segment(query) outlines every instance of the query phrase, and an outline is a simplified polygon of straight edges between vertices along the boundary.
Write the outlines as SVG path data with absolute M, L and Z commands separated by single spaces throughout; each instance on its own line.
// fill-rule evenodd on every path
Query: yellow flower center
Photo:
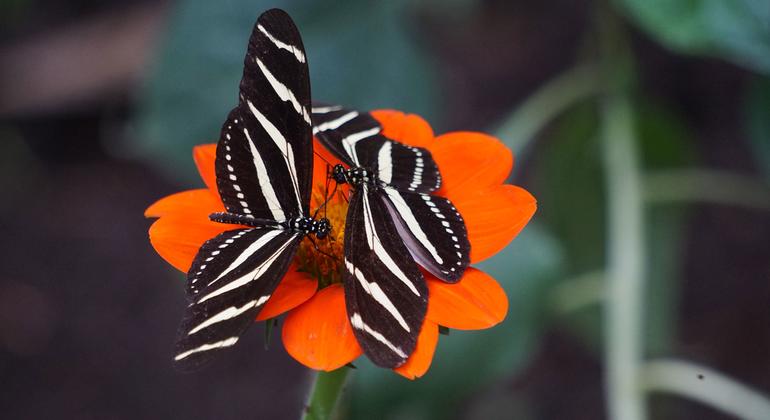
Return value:
M 317 218 L 327 217 L 332 228 L 330 233 L 325 239 L 319 239 L 312 235 L 306 236 L 301 243 L 294 262 L 298 265 L 300 271 L 308 273 L 318 279 L 319 289 L 334 283 L 342 283 L 342 274 L 344 254 L 343 249 L 345 224 L 348 205 L 343 192 L 339 188 L 335 194 L 331 197 L 325 207 L 318 212 Z M 312 191 L 311 203 L 319 205 L 326 201 L 324 188 L 317 188 Z

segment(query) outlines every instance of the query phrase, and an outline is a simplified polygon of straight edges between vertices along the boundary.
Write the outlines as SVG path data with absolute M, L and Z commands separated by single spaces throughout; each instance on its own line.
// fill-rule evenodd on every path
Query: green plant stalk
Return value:
M 605 296 L 605 274 L 603 270 L 597 270 L 585 273 L 566 280 L 554 287 L 549 297 L 549 302 L 553 311 L 558 314 L 566 315 L 594 305 L 603 303 Z
M 302 417 L 303 420 L 326 420 L 331 419 L 346 381 L 348 375 L 351 369 L 347 367 L 342 367 L 331 372 L 318 371 L 307 400 Z
M 770 185 L 757 180 L 740 175 L 710 170 L 676 169 L 650 173 L 645 178 L 645 198 L 648 203 L 665 203 L 688 202 L 696 201 L 727 205 L 736 205 L 759 210 L 770 210 Z
M 644 222 L 641 179 L 632 118 L 632 110 L 627 96 L 620 92 L 612 92 L 605 97 L 602 104 L 602 149 L 606 183 L 608 214 L 607 259 L 607 291 L 604 309 L 607 402 L 609 417 L 616 420 L 641 420 L 647 418 L 644 396 L 639 386 L 638 377 L 643 355 L 642 328 L 642 298 L 644 294 L 644 265 L 645 257 Z
M 770 419 L 770 399 L 754 390 L 712 369 L 689 362 L 676 360 L 659 360 L 646 362 L 643 367 L 640 378 L 643 389 L 649 392 L 663 392 L 684 396 L 710 406 L 741 419 L 755 420 Z

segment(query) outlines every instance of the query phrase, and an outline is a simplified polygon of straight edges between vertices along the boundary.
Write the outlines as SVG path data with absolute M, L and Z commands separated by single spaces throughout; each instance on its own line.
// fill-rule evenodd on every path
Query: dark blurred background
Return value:
M 511 301 L 507 321 L 487 331 L 454 331 L 441 338 L 433 366 L 425 377 L 412 383 L 361 360 L 340 407 L 341 417 L 403 419 L 568 419 L 631 418 L 613 411 L 615 359 L 629 333 L 643 361 L 668 361 L 671 365 L 640 364 L 631 377 L 640 384 L 631 390 L 653 419 L 722 419 L 769 414 L 770 377 L 770 4 L 765 0 L 576 0 L 526 1 L 434 0 L 381 2 L 298 0 L 282 2 L 231 0 L 218 2 L 176 1 L 7 0 L 0 4 L 0 415 L 1 419 L 194 419 L 297 419 L 312 375 L 283 351 L 277 330 L 267 351 L 259 324 L 227 358 L 199 374 L 181 375 L 171 369 L 172 342 L 184 305 L 183 276 L 161 261 L 149 244 L 143 210 L 159 197 L 200 184 L 192 163 L 191 146 L 215 141 L 226 111 L 235 103 L 246 42 L 257 15 L 271 7 L 283 7 L 296 19 L 308 51 L 314 99 L 367 109 L 394 108 L 423 115 L 437 131 L 480 130 L 496 134 L 517 153 L 513 180 L 538 197 L 539 211 L 524 232 L 498 256 L 480 265 L 503 284 Z M 637 309 L 642 321 L 628 324 L 615 314 Z M 635 279 L 636 292 L 617 293 L 617 287 Z M 738 401 L 744 411 L 730 413 L 730 401 Z

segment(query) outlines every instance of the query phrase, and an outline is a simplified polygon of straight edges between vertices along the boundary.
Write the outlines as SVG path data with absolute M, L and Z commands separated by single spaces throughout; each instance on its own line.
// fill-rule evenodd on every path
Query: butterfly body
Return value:
M 349 184 L 359 188 L 363 183 L 375 188 L 380 183 L 376 172 L 370 169 L 360 167 L 346 168 L 342 164 L 337 164 L 333 167 L 331 177 L 339 184 Z
M 281 227 L 287 230 L 300 232 L 304 235 L 314 234 L 319 240 L 325 238 L 331 230 L 331 226 L 330 221 L 326 218 L 322 218 L 318 219 L 311 217 L 304 216 L 298 217 L 281 222 L 269 219 L 255 218 L 254 216 L 224 212 L 216 212 L 209 215 L 210 220 L 221 223 L 234 224 L 245 226 L 254 227 L 266 226 L 267 227 Z

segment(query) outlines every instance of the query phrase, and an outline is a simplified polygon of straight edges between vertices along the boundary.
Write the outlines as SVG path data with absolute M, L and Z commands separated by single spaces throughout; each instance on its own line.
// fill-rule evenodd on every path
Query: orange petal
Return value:
M 395 369 L 395 372 L 409 379 L 419 378 L 425 374 L 430 366 L 433 358 L 438 341 L 438 324 L 426 319 L 422 327 L 417 343 L 415 351 L 403 365 Z
M 286 316 L 282 331 L 282 338 L 286 351 L 299 362 L 308 367 L 319 370 L 331 371 L 345 365 L 361 355 L 362 351 L 355 338 L 347 316 L 343 288 L 341 284 L 334 284 L 319 291 L 309 300 L 293 310 Z
M 179 215 L 186 214 L 196 216 L 207 216 L 211 213 L 224 210 L 223 206 L 217 197 L 212 194 L 209 189 L 197 189 L 176 193 L 165 197 L 159 200 L 146 209 L 145 213 L 145 217 L 161 217 L 167 215 Z
M 412 146 L 423 147 L 427 147 L 434 143 L 434 134 L 432 129 L 428 123 L 420 116 L 413 114 L 406 114 L 402 112 L 393 110 L 377 110 L 371 111 L 371 115 L 380 122 L 383 128 L 383 135 L 389 138 Z
M 199 248 L 205 241 L 227 230 L 238 229 L 238 225 L 229 225 L 210 221 L 207 217 L 192 218 L 187 215 L 166 215 L 153 223 L 149 230 L 150 242 L 160 256 L 183 273 L 188 271 Z
M 477 269 L 469 267 L 460 281 L 454 284 L 448 284 L 430 275 L 426 276 L 429 290 L 429 303 L 426 318 L 440 325 L 455 329 L 467 330 L 488 328 L 502 321 L 505 317 L 508 307 L 508 301 L 504 291 L 501 287 L 492 277 Z
M 303 272 L 296 271 L 296 266 L 292 265 L 289 270 L 281 281 L 264 307 L 260 312 L 256 319 L 259 321 L 270 319 L 275 317 L 296 307 L 310 299 L 316 292 L 318 285 L 317 280 L 308 274 Z
M 528 192 L 522 188 L 511 185 L 497 185 L 484 188 L 474 189 L 469 189 L 461 191 L 453 190 L 447 197 L 451 200 L 463 217 L 465 222 L 471 247 L 470 263 L 476 263 L 493 255 L 502 249 L 522 230 L 534 213 L 537 207 L 536 199 Z
M 438 194 L 445 195 L 451 192 L 465 189 L 470 190 L 503 183 L 507 178 L 513 166 L 513 156 L 511 152 L 504 144 L 494 137 L 482 133 L 472 132 L 453 132 L 439 136 L 430 148 L 431 154 L 439 167 L 442 177 L 442 187 Z
M 193 157 L 200 175 L 207 187 L 219 198 L 217 185 L 216 182 L 215 163 L 216 155 L 216 144 L 206 144 L 193 147 Z

